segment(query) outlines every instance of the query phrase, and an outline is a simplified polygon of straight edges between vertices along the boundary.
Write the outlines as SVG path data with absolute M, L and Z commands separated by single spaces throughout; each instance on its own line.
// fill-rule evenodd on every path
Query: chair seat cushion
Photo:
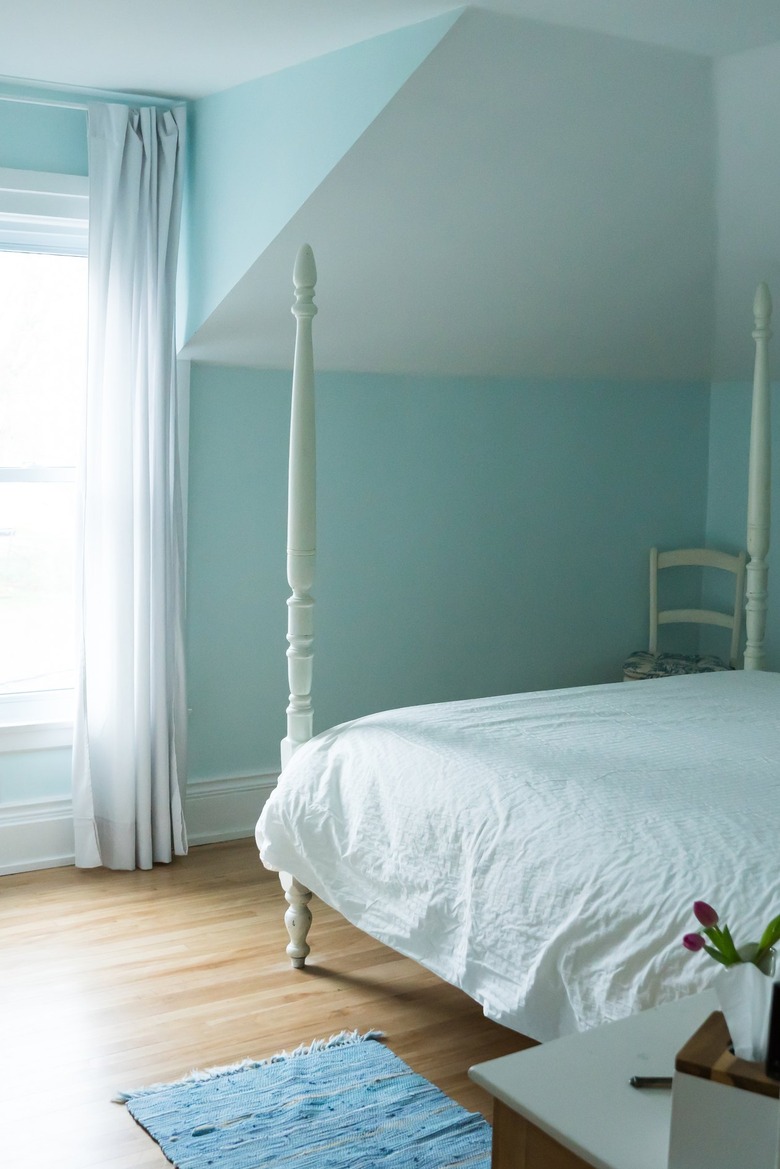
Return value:
M 669 653 L 652 653 L 648 651 L 636 651 L 629 656 L 623 664 L 624 680 L 638 680 L 671 676 L 676 675 L 701 673 L 730 670 L 731 666 L 718 657 L 710 655 L 685 655 Z

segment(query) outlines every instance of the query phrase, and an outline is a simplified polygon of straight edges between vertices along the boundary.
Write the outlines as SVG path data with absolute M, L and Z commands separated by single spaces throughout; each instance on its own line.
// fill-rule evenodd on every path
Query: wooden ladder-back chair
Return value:
M 650 556 L 649 650 L 632 653 L 624 664 L 624 680 L 633 680 L 735 669 L 738 662 L 745 596 L 746 552 L 735 555 L 712 549 L 692 548 L 659 552 L 657 548 L 651 548 Z M 714 568 L 732 573 L 735 578 L 733 607 L 728 611 L 699 608 L 659 609 L 658 574 L 663 570 L 682 567 Z M 658 651 L 658 626 L 679 623 L 717 626 L 730 630 L 731 637 L 728 661 L 713 655 L 690 655 Z

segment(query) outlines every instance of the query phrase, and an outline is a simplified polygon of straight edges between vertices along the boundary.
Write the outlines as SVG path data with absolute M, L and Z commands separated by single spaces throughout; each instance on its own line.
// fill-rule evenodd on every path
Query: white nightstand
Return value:
M 494 1097 L 492 1169 L 667 1169 L 671 1110 L 671 1091 L 663 1089 L 635 1089 L 628 1082 L 631 1076 L 672 1076 L 677 1052 L 718 1005 L 714 992 L 707 991 L 586 1032 L 572 1035 L 470 1068 L 469 1076 Z

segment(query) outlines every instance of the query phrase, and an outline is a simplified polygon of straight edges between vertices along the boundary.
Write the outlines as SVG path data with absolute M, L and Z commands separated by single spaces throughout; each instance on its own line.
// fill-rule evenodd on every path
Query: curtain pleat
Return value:
M 89 110 L 90 229 L 88 374 L 80 503 L 80 562 L 77 582 L 78 666 L 73 759 L 73 804 L 77 866 L 122 869 L 147 868 L 188 851 L 182 799 L 186 780 L 186 704 L 184 658 L 184 513 L 178 438 L 180 425 L 175 344 L 175 288 L 182 192 L 185 110 L 98 105 Z

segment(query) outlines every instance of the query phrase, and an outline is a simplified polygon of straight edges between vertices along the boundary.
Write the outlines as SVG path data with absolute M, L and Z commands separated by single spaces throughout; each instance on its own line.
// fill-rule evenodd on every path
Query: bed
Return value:
M 462 989 L 482 1005 L 486 1016 L 541 1042 L 683 996 L 710 984 L 719 967 L 682 949 L 681 935 L 693 927 L 689 908 L 696 897 L 722 906 L 747 941 L 779 910 L 780 888 L 775 862 L 780 826 L 780 675 L 764 670 L 769 503 L 769 383 L 767 354 L 771 300 L 763 284 L 754 301 L 756 350 L 749 471 L 746 645 L 743 670 L 511 695 L 379 712 L 312 736 L 313 583 L 315 535 L 314 383 L 311 329 L 316 272 L 310 248 L 302 248 L 294 271 L 297 323 L 291 425 L 288 536 L 290 694 L 280 780 L 257 822 L 256 837 L 263 865 L 280 873 L 287 900 L 288 953 L 294 967 L 306 963 L 312 891 L 360 928 Z

